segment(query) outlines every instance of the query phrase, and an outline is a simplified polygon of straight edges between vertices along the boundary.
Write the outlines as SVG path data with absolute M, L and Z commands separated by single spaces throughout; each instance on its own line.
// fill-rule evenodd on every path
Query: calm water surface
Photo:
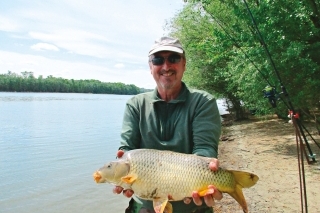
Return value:
M 82 94 L 27 93 L 0 93 L 0 212 L 30 213 L 41 212 L 122 212 L 128 201 L 126 198 L 112 194 L 112 187 L 107 184 L 99 185 L 95 184 L 92 178 L 92 173 L 106 162 L 114 158 L 117 149 L 119 145 L 120 130 L 125 103 L 132 96 Z
M 106 162 L 115 158 L 116 151 L 119 145 L 122 118 L 126 101 L 132 96 L 83 94 L 37 93 L 0 93 L 0 213 L 30 213 L 45 212 L 52 213 L 63 212 L 68 213 L 107 212 L 114 213 L 123 212 L 129 200 L 121 195 L 113 195 L 112 186 L 108 184 L 96 185 L 92 178 L 92 173 Z M 223 109 L 221 100 L 219 106 L 220 114 Z

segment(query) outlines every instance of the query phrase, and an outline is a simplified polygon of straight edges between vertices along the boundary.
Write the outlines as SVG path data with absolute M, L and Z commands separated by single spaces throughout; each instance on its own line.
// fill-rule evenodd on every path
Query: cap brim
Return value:
M 157 52 L 163 51 L 167 51 L 176 52 L 182 54 L 183 52 L 184 51 L 180 48 L 171 46 L 163 46 L 156 48 L 150 51 L 148 56 L 149 56 Z

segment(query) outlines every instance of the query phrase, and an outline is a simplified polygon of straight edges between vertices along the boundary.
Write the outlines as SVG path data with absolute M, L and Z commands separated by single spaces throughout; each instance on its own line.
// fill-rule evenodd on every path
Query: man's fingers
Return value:
M 221 200 L 223 196 L 221 192 L 213 185 L 209 185 L 208 188 L 206 195 L 204 197 L 204 201 L 207 206 L 212 207 L 214 204 L 214 200 Z M 197 192 L 197 196 L 193 194 L 194 201 L 196 204 L 196 205 L 200 204 L 201 206 L 202 202 Z M 199 201 L 198 199 L 199 197 Z
M 124 190 L 123 193 L 127 198 L 133 197 L 131 196 L 135 193 L 133 191 L 128 189 L 129 190 Z
M 120 194 L 123 190 L 123 188 L 119 186 L 115 186 L 113 189 L 113 193 L 118 194 Z
M 192 194 L 192 196 L 194 203 L 198 206 L 202 205 L 202 201 L 200 196 L 199 195 L 197 191 L 194 191 Z
M 209 168 L 213 171 L 217 171 L 219 168 L 219 160 L 215 158 L 213 158 L 210 162 L 209 164 Z
M 204 198 L 204 200 L 207 206 L 212 207 L 214 204 L 214 200 L 212 196 L 213 195 L 205 195 Z
M 220 200 L 223 198 L 223 194 L 213 185 L 209 185 L 208 188 L 214 192 L 212 193 L 211 194 L 213 198 L 213 199 Z
M 123 190 L 123 188 L 119 186 L 115 186 L 113 189 L 113 193 L 117 194 L 121 194 L 119 193 L 123 192 L 123 195 L 129 198 L 132 197 L 133 193 L 134 194 L 133 190 L 127 189 L 128 190 Z
M 190 204 L 192 200 L 192 198 L 186 197 L 187 198 L 183 198 L 185 199 L 183 200 L 185 204 Z

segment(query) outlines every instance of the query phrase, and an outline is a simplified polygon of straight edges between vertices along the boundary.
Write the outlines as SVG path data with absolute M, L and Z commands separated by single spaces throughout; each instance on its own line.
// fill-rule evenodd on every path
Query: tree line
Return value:
M 132 84 L 127 85 L 122 83 L 116 83 L 102 82 L 98 80 L 79 80 L 59 78 L 51 76 L 51 75 L 45 78 L 41 75 L 37 78 L 34 76 L 33 72 L 23 71 L 21 75 L 10 71 L 6 74 L 0 74 L 0 91 L 11 92 L 46 92 L 69 93 L 83 93 L 106 94 L 110 94 L 133 95 L 138 94 L 147 90 L 143 88 L 139 88 Z
M 228 98 L 236 112 L 236 117 L 240 119 L 244 114 L 244 109 L 255 109 L 259 113 L 275 113 L 282 117 L 287 117 L 288 108 L 285 103 L 288 98 L 296 109 L 302 109 L 307 113 L 320 107 L 320 56 L 320 6 L 319 1 L 312 0 L 304 1 L 299 0 L 283 1 L 273 1 L 269 0 L 261 1 L 248 1 L 249 11 L 243 0 L 228 1 L 196 0 L 187 0 L 182 10 L 177 13 L 173 19 L 168 21 L 166 27 L 171 36 L 179 38 L 185 48 L 187 56 L 187 69 L 184 76 L 184 81 L 190 86 L 209 91 L 219 97 Z M 262 90 L 268 85 L 274 86 L 277 93 L 277 107 L 273 108 L 263 96 Z M 266 52 L 265 43 L 271 55 L 271 60 Z M 272 63 L 272 59 L 279 74 L 278 77 Z M 290 96 L 282 94 L 284 87 Z M 253 22 L 249 10 L 254 18 Z M 258 30 L 254 25 L 255 20 Z M 262 37 L 259 36 L 259 30 Z

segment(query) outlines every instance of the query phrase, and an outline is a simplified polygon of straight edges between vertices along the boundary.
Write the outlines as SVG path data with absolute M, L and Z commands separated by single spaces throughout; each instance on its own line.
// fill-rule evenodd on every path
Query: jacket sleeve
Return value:
M 127 102 L 125 109 L 122 126 L 121 135 L 120 145 L 119 149 L 126 151 L 127 151 L 140 148 L 141 134 L 140 135 L 139 125 L 139 121 L 140 113 L 137 107 L 135 107 L 132 103 L 132 99 Z
M 205 100 L 201 100 L 195 110 L 195 115 L 192 123 L 193 135 L 193 144 L 194 142 L 193 150 L 193 154 L 208 157 L 213 157 L 218 158 L 218 145 L 221 132 L 221 120 L 216 101 L 213 97 Z

